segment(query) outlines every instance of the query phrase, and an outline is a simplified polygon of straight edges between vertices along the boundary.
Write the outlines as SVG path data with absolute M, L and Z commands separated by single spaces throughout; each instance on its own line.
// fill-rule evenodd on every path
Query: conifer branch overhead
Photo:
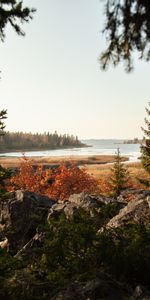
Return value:
M 139 55 L 139 59 L 142 59 L 146 61 L 150 61 L 150 0 L 107 0 L 105 8 L 105 13 L 106 19 L 105 26 L 103 32 L 106 36 L 107 46 L 105 51 L 101 54 L 100 59 L 101 65 L 104 70 L 108 68 L 109 64 L 118 65 L 122 60 L 125 64 L 125 68 L 129 73 L 133 68 L 133 52 L 137 51 Z
M 25 32 L 22 29 L 21 25 L 24 23 L 30 22 L 28 21 L 33 18 L 33 14 L 36 10 L 34 8 L 24 7 L 23 5 L 23 1 L 13 0 L 0 0 L 0 38 L 3 42 L 5 38 L 5 30 L 7 25 L 10 24 L 19 36 L 20 35 L 25 36 Z
M 5 129 L 5 125 L 3 121 L 3 120 L 7 118 L 7 110 L 1 110 L 0 113 L 0 135 L 3 135 L 3 130 Z

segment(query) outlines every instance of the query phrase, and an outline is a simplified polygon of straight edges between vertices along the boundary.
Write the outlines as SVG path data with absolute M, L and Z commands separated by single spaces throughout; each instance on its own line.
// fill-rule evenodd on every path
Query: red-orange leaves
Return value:
M 49 170 L 43 171 L 41 166 L 37 166 L 36 169 L 33 167 L 32 163 L 33 162 L 25 157 L 23 157 L 21 164 L 20 162 L 20 167 L 17 173 L 11 178 L 10 183 L 9 190 L 15 190 L 17 189 L 26 190 L 43 194 L 45 189 L 47 185 L 47 181 L 48 179 L 51 175 L 51 170 Z
M 90 193 L 95 192 L 98 188 L 98 181 L 87 173 L 85 168 L 80 169 L 76 164 L 72 163 L 67 167 L 65 164 L 60 165 L 60 166 L 56 175 L 54 183 L 52 185 L 49 190 L 49 195 L 54 198 L 63 200 L 68 198 L 71 194 L 75 193 L 86 192 Z
M 87 173 L 85 168 L 80 169 L 75 163 L 70 163 L 68 167 L 64 162 L 57 169 L 51 170 L 45 170 L 45 172 L 41 166 L 36 167 L 36 169 L 32 166 L 32 162 L 26 158 L 24 158 L 20 166 L 18 173 L 11 178 L 9 190 L 19 189 L 31 191 L 39 193 L 44 194 L 57 200 L 59 199 L 63 200 L 68 199 L 71 194 L 75 193 L 86 192 L 90 193 L 98 191 L 98 181 Z

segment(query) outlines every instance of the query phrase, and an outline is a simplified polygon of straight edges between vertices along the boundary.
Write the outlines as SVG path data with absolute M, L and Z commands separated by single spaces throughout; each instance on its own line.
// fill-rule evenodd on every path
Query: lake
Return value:
M 82 142 L 90 146 L 88 147 L 81 148 L 61 149 L 53 150 L 33 151 L 29 151 L 25 152 L 26 157 L 34 156 L 32 157 L 51 156 L 67 156 L 88 155 L 103 155 L 105 154 L 114 155 L 118 147 L 119 147 L 121 154 L 121 155 L 129 157 L 129 160 L 135 162 L 133 161 L 137 161 L 138 157 L 140 157 L 140 144 L 123 144 L 123 140 L 113 139 L 101 139 L 97 140 L 93 139 L 90 139 L 86 140 L 82 140 Z M 24 154 L 21 152 L 9 152 L 11 153 L 6 153 L 0 154 L 0 156 L 19 157 L 20 157 Z

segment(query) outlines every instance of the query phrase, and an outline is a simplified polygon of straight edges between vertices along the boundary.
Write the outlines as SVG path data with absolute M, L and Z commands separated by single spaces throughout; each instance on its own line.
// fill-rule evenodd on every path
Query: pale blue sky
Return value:
M 39 132 L 49 131 L 53 133 L 56 129 L 59 133 L 67 133 L 77 135 L 80 139 L 85 138 L 131 138 L 136 136 L 142 137 L 141 127 L 145 116 L 145 107 L 150 100 L 149 96 L 150 92 L 149 86 L 150 70 L 150 64 L 141 62 L 136 60 L 135 65 L 135 70 L 130 74 L 125 73 L 123 66 L 120 66 L 115 69 L 112 67 L 106 72 L 101 71 L 98 59 L 100 53 L 104 48 L 105 38 L 101 35 L 103 20 L 103 5 L 98 0 L 26 0 L 25 3 L 37 8 L 37 12 L 34 17 L 33 21 L 24 27 L 26 34 L 25 38 L 19 37 L 8 27 L 6 40 L 4 44 L 0 43 L 0 67 L 2 71 L 2 79 L 0 83 L 0 108 L 8 108 L 7 130 L 14 131 Z

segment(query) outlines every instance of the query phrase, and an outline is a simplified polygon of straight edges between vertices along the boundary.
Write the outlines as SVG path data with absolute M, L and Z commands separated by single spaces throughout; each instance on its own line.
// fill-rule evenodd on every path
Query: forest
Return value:
M 37 133 L 36 134 L 19 132 L 4 132 L 7 134 L 3 134 L 0 138 L 0 152 L 12 151 L 16 151 L 21 150 L 19 151 L 32 150 L 40 150 L 65 148 L 74 147 L 81 147 L 85 146 L 84 144 L 79 141 L 77 136 L 75 137 L 72 135 L 65 134 L 61 135 L 62 134 L 59 135 L 56 131 L 53 133 L 49 133 L 49 132 L 41 134 Z

